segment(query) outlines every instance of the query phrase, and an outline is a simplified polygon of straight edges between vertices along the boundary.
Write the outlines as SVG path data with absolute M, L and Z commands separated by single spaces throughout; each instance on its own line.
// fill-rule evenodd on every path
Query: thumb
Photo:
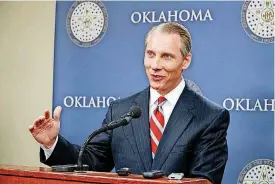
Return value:
M 54 120 L 56 121 L 60 121 L 60 116 L 62 109 L 62 108 L 63 107 L 59 106 L 55 108 L 54 113 Z

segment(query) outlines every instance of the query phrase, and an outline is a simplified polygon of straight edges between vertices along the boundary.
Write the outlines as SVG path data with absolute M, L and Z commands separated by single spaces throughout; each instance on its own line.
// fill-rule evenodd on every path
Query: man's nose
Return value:
M 161 62 L 159 57 L 156 57 L 152 63 L 151 67 L 153 70 L 157 70 L 162 69 L 162 67 Z

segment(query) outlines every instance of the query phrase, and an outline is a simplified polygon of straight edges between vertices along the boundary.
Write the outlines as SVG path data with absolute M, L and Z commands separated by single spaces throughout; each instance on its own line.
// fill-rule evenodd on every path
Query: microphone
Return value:
M 128 123 L 129 125 L 130 120 L 133 119 L 139 118 L 141 115 L 141 111 L 140 107 L 136 106 L 132 106 L 129 111 L 129 112 L 122 116 L 117 120 L 113 121 L 110 123 L 102 127 L 105 131 L 110 130 L 112 130 L 118 127 L 127 125 Z
M 99 129 L 95 131 L 91 134 L 89 136 L 85 141 L 83 145 L 80 150 L 78 157 L 77 165 L 71 165 L 73 164 L 67 165 L 60 165 L 52 166 L 52 171 L 61 172 L 74 172 L 72 171 L 81 172 L 87 171 L 89 170 L 89 166 L 87 165 L 83 165 L 82 162 L 82 157 L 83 153 L 91 139 L 97 135 L 108 130 L 112 130 L 121 126 L 125 126 L 125 125 L 129 124 L 130 120 L 139 118 L 141 115 L 141 108 L 137 106 L 132 106 L 129 111 L 129 112 L 121 116 L 120 118 L 105 125 Z

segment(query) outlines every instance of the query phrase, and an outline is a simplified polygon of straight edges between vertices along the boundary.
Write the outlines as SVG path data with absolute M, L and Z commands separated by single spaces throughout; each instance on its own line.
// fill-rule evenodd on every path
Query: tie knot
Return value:
M 162 96 L 161 95 L 158 99 L 158 106 L 162 106 L 166 100 L 166 98 Z

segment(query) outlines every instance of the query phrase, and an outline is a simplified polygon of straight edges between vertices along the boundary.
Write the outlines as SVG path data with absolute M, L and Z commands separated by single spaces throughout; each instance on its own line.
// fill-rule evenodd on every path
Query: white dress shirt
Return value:
M 163 97 L 167 98 L 166 99 L 166 101 L 162 106 L 164 118 L 164 130 L 166 126 L 169 119 L 176 104 L 185 86 L 185 81 L 182 79 L 181 81 L 176 88 L 175 88 Z M 158 99 L 161 95 L 155 90 L 151 88 L 150 89 L 150 102 L 149 113 L 150 111 L 149 121 L 150 121 L 151 116 L 156 108 L 158 103 L 157 101 Z
M 166 98 L 166 102 L 164 103 L 162 107 L 164 114 L 164 119 L 165 121 L 164 130 L 173 110 L 181 94 L 185 87 L 185 83 L 184 79 L 182 79 L 178 86 L 164 96 Z M 149 119 L 157 106 L 157 100 L 161 95 L 155 90 L 151 88 L 150 89 L 150 97 L 149 110 L 150 114 Z M 46 160 L 49 158 L 53 151 L 56 145 L 58 140 L 58 135 L 57 138 L 54 144 L 51 148 L 47 149 L 42 144 L 41 147 L 44 151 L 46 159 Z

